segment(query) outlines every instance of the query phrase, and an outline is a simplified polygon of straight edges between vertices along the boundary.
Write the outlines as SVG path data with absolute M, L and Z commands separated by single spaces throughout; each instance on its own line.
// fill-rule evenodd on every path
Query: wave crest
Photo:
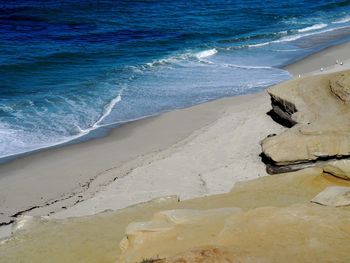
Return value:
M 321 29 L 327 27 L 327 24 L 323 23 L 318 23 L 320 24 L 316 24 L 308 27 L 303 28 L 298 30 L 298 32 L 305 32 Z
M 196 57 L 199 59 L 201 59 L 209 57 L 214 55 L 218 52 L 217 49 L 213 48 L 213 49 L 206 50 L 196 53 L 195 56 Z
M 336 24 L 350 22 L 350 16 L 346 16 L 346 17 L 341 18 L 337 20 L 336 20 L 333 22 L 331 23 Z

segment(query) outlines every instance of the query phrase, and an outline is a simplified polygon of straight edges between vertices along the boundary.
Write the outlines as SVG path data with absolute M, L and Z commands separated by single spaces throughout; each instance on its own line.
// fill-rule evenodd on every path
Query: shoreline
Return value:
M 210 103 L 214 101 L 220 100 L 233 97 L 237 97 L 264 92 L 268 88 L 267 86 L 264 90 L 245 93 L 232 96 L 213 99 L 193 105 L 191 105 L 164 111 L 117 123 L 106 124 L 90 130 L 85 134 L 76 135 L 69 139 L 39 148 L 0 157 L 0 167 L 16 160 L 26 158 L 26 157 L 40 153 L 44 151 L 52 151 L 56 149 L 62 148 L 77 144 L 85 143 L 91 140 L 100 139 L 107 136 L 115 130 L 130 124 L 133 123 L 149 119 L 156 118 L 164 114 L 171 112 L 191 108 L 203 104 Z M 334 65 L 334 61 L 329 60 L 328 54 L 336 51 L 339 55 L 339 57 L 347 57 L 347 48 L 350 42 L 350 40 L 342 39 L 336 43 L 313 53 L 289 62 L 287 64 L 281 65 L 277 68 L 287 71 L 294 77 L 303 73 L 298 70 L 298 67 L 306 68 L 308 73 L 315 72 L 319 69 L 319 65 L 321 65 L 329 71 Z
M 71 197 L 71 191 L 84 190 L 85 184 L 98 175 L 132 160 L 136 159 L 152 152 L 156 152 L 169 147 L 189 135 L 195 130 L 206 125 L 216 119 L 222 109 L 229 103 L 225 98 L 221 102 L 215 101 L 191 107 L 188 111 L 178 110 L 166 113 L 155 117 L 151 117 L 128 123 L 110 131 L 107 136 L 94 139 L 84 142 L 40 151 L 9 162 L 0 166 L 1 181 L 0 188 L 0 195 L 6 196 L 21 183 L 23 188 L 32 188 L 30 193 L 21 191 L 22 199 L 13 202 L 23 204 L 22 210 L 27 210 L 36 205 L 30 204 L 42 200 L 45 193 L 36 195 L 37 181 L 48 190 L 50 181 L 63 175 L 67 178 L 58 178 L 59 182 L 52 182 L 51 189 L 47 192 L 48 196 L 52 191 L 56 192 L 57 197 L 51 195 L 46 197 L 46 202 L 41 202 L 43 206 L 52 199 L 57 199 L 65 190 Z M 171 126 L 173 122 L 182 122 L 182 126 L 178 128 L 170 128 L 165 132 L 164 127 Z M 32 198 L 27 205 L 25 203 L 29 194 Z M 197 116 L 205 112 L 201 119 Z M 57 183 L 59 184 L 61 190 L 57 190 Z M 112 157 L 109 153 L 119 154 Z M 117 151 L 113 151 L 115 147 L 119 147 Z M 16 208 L 13 214 L 18 213 Z M 94 159 L 97 154 L 98 160 Z M 192 121 L 193 116 L 196 121 Z M 80 178 L 76 178 L 80 174 Z
M 31 150 L 26 152 L 22 152 L 11 155 L 0 157 L 0 167 L 9 163 L 34 155 L 39 154 L 42 152 L 48 152 L 67 147 L 74 145 L 78 145 L 83 143 L 87 143 L 90 141 L 102 139 L 109 136 L 117 130 L 133 124 L 144 121 L 151 120 L 170 113 L 171 112 L 181 111 L 202 105 L 231 98 L 247 96 L 261 93 L 265 91 L 268 87 L 263 90 L 250 92 L 248 93 L 214 99 L 209 100 L 198 104 L 192 105 L 187 106 L 164 111 L 123 122 L 117 123 L 113 123 L 104 125 L 92 130 L 88 133 L 66 141 L 36 149 Z M 1 174 L 0 177 L 1 180 Z
M 52 151 L 56 149 L 62 148 L 77 144 L 85 143 L 91 140 L 99 139 L 108 136 L 113 131 L 131 123 L 137 122 L 158 117 L 169 112 L 187 109 L 203 104 L 210 103 L 214 101 L 225 99 L 225 98 L 236 97 L 253 94 L 260 93 L 268 88 L 267 86 L 264 90 L 249 92 L 244 94 L 240 94 L 228 97 L 223 97 L 209 100 L 204 102 L 200 102 L 199 104 L 189 105 L 182 107 L 163 111 L 122 122 L 106 124 L 90 130 L 85 134 L 76 135 L 69 139 L 49 145 L 27 151 L 0 157 L 0 167 L 16 160 L 26 158 L 26 157 L 40 153 L 44 151 Z M 340 56 L 347 56 L 347 47 L 350 41 L 342 38 L 329 46 L 321 48 L 320 50 L 295 60 L 292 60 L 285 64 L 276 67 L 289 72 L 292 77 L 302 73 L 297 69 L 300 65 L 303 68 L 307 68 L 308 73 L 318 70 L 318 65 L 323 65 L 324 68 L 332 67 L 334 65 L 334 61 L 330 61 L 327 56 L 328 53 L 333 53 L 332 49 L 336 49 Z
M 290 64 L 283 67 L 286 70 L 291 74 L 296 77 L 300 74 L 302 76 L 306 74 L 310 74 L 321 73 L 320 68 L 325 68 L 323 69 L 329 73 L 340 68 L 337 67 L 340 66 L 335 64 L 337 60 L 344 63 L 343 67 L 345 71 L 347 65 L 344 62 L 349 59 L 349 50 L 350 46 L 349 42 L 348 42 L 337 45 L 328 47 L 320 51 L 310 55 L 302 59 Z
M 0 204 L 3 212 L 0 216 L 0 224 L 9 224 L 20 214 L 39 215 L 48 215 L 54 213 L 55 217 L 61 218 L 93 214 L 108 209 L 117 209 L 162 196 L 175 194 L 185 199 L 217 193 L 227 192 L 235 182 L 252 179 L 266 174 L 263 163 L 259 159 L 259 141 L 271 133 L 278 132 L 285 129 L 275 123 L 265 114 L 271 105 L 268 96 L 264 91 L 259 93 L 221 99 L 125 124 L 111 131 L 109 135 L 81 143 L 41 151 L 12 161 L 0 166 Z M 189 145 L 200 146 L 207 142 L 211 139 L 212 150 L 218 153 L 222 150 L 224 154 L 219 154 L 216 158 L 228 157 L 219 168 L 221 176 L 214 177 L 214 172 L 199 176 L 197 170 L 190 166 L 195 163 L 196 157 L 183 167 L 182 176 L 191 179 L 176 187 L 177 180 L 171 172 L 178 173 L 181 153 L 187 158 L 200 153 L 200 147 L 189 148 Z M 295 75 L 301 71 L 309 73 L 319 72 L 317 68 L 324 67 L 345 55 L 344 50 L 350 47 L 350 42 L 326 49 L 285 67 L 289 71 Z M 213 168 L 209 157 L 215 153 L 208 153 L 198 160 L 205 166 L 204 172 Z M 131 191 L 135 196 L 121 200 L 122 196 Z M 236 174 L 241 170 L 241 178 L 233 178 L 227 174 Z M 149 180 L 147 173 L 153 176 L 151 184 L 144 186 Z M 239 137 L 228 144 L 227 139 L 235 136 Z M 242 169 L 247 163 L 252 165 L 243 172 Z M 161 180 L 156 192 L 150 193 Z M 330 71 L 341 66 L 330 65 Z M 230 130 L 222 131 L 238 127 L 233 134 Z M 249 133 L 244 141 L 240 136 Z M 350 65 L 344 61 L 344 70 Z M 215 132 L 220 132 L 216 135 L 224 138 L 215 138 Z M 166 159 L 169 163 L 165 165 L 162 161 Z M 143 193 L 133 191 L 137 188 Z M 185 174 L 189 170 L 193 175 Z M 164 193 L 159 189 L 168 189 Z M 164 171 L 171 171 L 165 176 Z M 188 189 L 181 189 L 188 184 Z M 129 190 L 126 187 L 136 187 Z M 203 191 L 203 184 L 207 189 Z M 249 119 L 244 117 L 249 114 Z M 219 139 L 222 144 L 218 144 Z

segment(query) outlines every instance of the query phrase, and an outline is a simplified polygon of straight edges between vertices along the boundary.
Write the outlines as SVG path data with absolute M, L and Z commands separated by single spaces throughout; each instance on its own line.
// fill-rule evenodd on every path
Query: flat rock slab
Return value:
M 234 207 L 225 207 L 223 208 L 212 209 L 206 210 L 182 209 L 181 209 L 162 211 L 154 215 L 154 219 L 160 220 L 172 223 L 173 224 L 184 224 L 190 222 L 194 223 L 193 222 L 202 220 L 203 218 L 214 217 L 218 215 L 219 214 L 223 216 L 225 216 L 238 212 L 242 211 L 242 209 Z
M 311 202 L 327 206 L 332 206 L 336 207 L 345 206 L 349 206 L 350 204 L 350 187 L 331 186 L 329 187 L 328 187 L 311 200 Z

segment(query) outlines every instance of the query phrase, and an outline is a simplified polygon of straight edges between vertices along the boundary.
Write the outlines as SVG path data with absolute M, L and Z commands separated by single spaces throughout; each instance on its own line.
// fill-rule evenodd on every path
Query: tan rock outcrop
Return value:
M 263 207 L 235 213 L 231 215 L 226 215 L 223 219 L 219 214 L 209 220 L 205 217 L 199 222 L 174 225 L 173 229 L 165 231 L 141 233 L 143 242 L 139 243 L 137 247 L 133 246 L 124 251 L 118 262 L 140 262 L 144 259 L 161 259 L 153 262 L 185 262 L 216 262 L 220 263 L 237 262 L 314 262 L 346 262 L 348 255 L 340 251 L 350 251 L 350 211 L 346 211 L 335 208 L 309 204 L 300 204 L 282 208 L 274 207 Z
M 339 189 L 350 189 L 350 182 L 322 173 L 322 168 L 311 168 L 296 172 L 270 176 L 236 185 L 231 193 L 188 201 L 188 205 L 198 208 L 175 209 L 157 212 L 147 221 L 135 223 L 131 223 L 127 228 L 126 235 L 121 243 L 122 251 L 117 263 L 141 262 L 146 259 L 150 260 L 143 262 L 171 263 L 179 262 L 183 263 L 192 262 L 239 262 L 243 263 L 250 262 L 347 262 L 350 249 L 350 207 L 337 208 L 333 205 L 327 206 L 316 204 L 309 201 L 328 187 L 340 187 Z M 203 210 L 206 205 L 217 207 Z M 335 205 L 339 203 L 339 196 L 331 200 L 336 200 Z M 235 207 L 226 207 L 230 204 Z M 243 209 L 234 208 L 239 206 Z
M 345 72 L 316 76 L 310 76 L 300 79 L 294 79 L 282 84 L 272 87 L 268 91 L 272 99 L 272 103 L 279 100 L 279 105 L 289 105 L 288 109 L 294 108 L 294 111 L 285 111 L 296 124 L 291 128 L 278 135 L 264 139 L 261 143 L 264 155 L 275 165 L 280 166 L 314 161 L 327 158 L 342 158 L 350 155 L 350 105 L 344 103 L 348 98 L 347 91 L 350 90 L 350 71 Z
M 143 255 L 143 258 L 154 257 L 154 254 L 149 254 L 153 251 L 147 246 L 155 240 L 160 240 L 164 234 L 181 248 L 182 240 L 191 240 L 193 244 L 202 245 L 209 245 L 212 243 L 206 238 L 200 238 L 201 236 L 205 237 L 210 233 L 216 233 L 220 228 L 219 222 L 223 223 L 226 218 L 233 214 L 240 212 L 241 208 L 229 207 L 224 208 L 221 208 L 205 210 L 181 209 L 161 211 L 162 212 L 155 213 L 150 221 L 132 223 L 127 226 L 125 238 L 121 241 L 120 246 L 121 250 L 127 254 L 123 261 L 130 262 L 134 260 L 140 260 L 140 258 L 134 258 L 134 253 L 128 254 L 129 251 L 137 251 L 137 253 Z M 199 229 L 201 233 L 187 235 L 186 232 L 179 234 L 178 229 L 188 228 L 187 227 Z M 162 248 L 171 251 L 175 249 L 164 241 L 165 247 L 158 243 L 156 249 Z M 216 226 L 210 226 L 210 222 L 216 222 Z
M 344 160 L 338 160 L 329 162 L 325 165 L 323 167 L 324 172 L 331 174 L 337 177 L 344 178 L 342 179 L 350 180 L 350 160 L 348 159 Z
M 347 104 L 350 100 L 350 80 L 346 74 L 342 73 L 335 78 L 331 78 L 330 81 L 330 87 L 332 92 L 343 101 Z
M 311 200 L 311 202 L 327 206 L 332 206 L 336 207 L 345 206 L 350 206 L 350 187 L 332 186 L 328 187 Z

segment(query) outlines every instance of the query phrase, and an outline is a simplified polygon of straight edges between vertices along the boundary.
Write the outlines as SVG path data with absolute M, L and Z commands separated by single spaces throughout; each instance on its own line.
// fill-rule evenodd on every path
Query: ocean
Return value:
M 0 159 L 60 144 L 95 136 L 99 130 L 142 118 L 224 97 L 256 92 L 290 78 L 290 74 L 281 68 L 287 64 L 327 47 L 350 40 L 350 1 L 268 1 L 206 0 L 194 1 L 186 0 L 172 1 L 166 0 L 120 1 L 76 1 L 29 0 L 25 1 L 0 1 Z

